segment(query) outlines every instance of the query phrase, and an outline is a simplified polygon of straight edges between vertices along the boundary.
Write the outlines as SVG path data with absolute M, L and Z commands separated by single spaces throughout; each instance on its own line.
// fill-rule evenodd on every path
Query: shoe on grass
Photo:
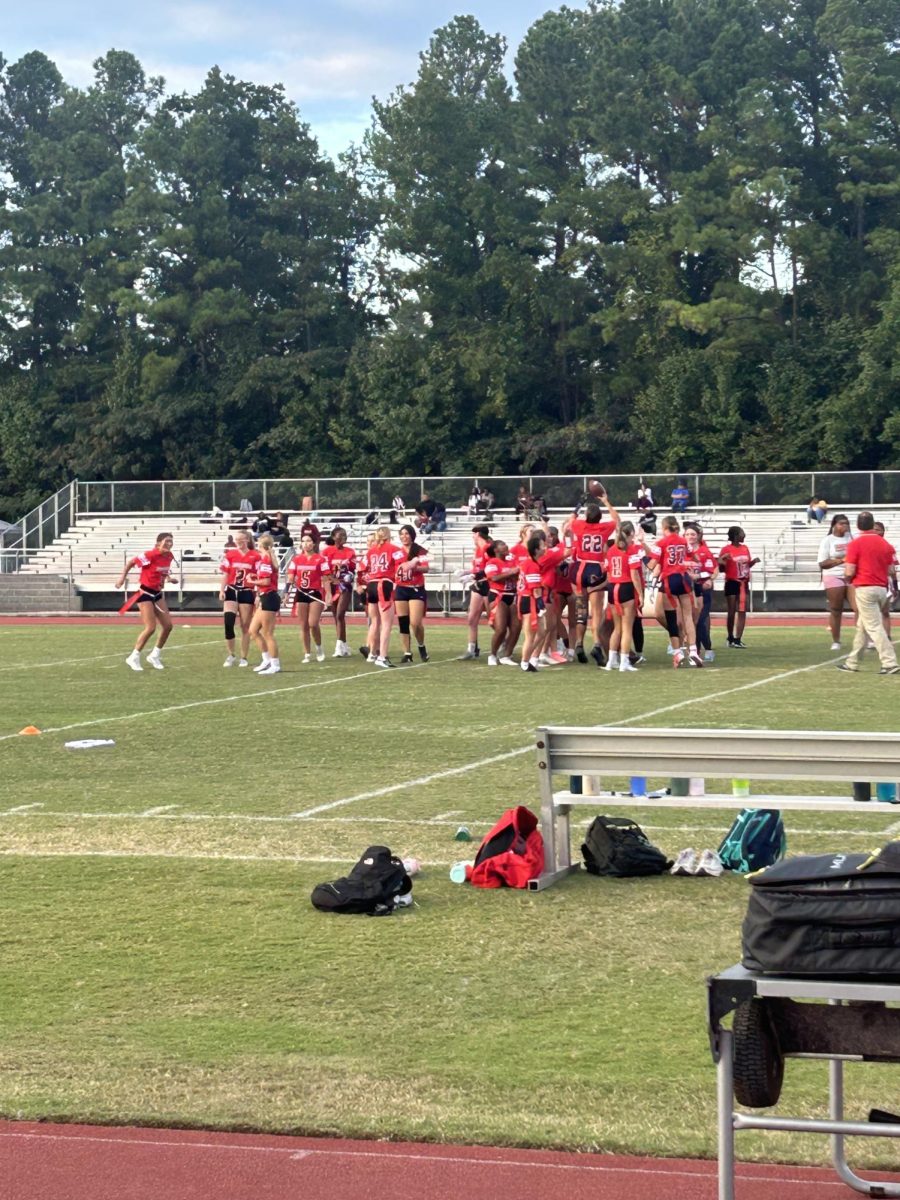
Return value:
M 687 876 L 696 874 L 699 862 L 699 858 L 696 852 L 693 848 L 686 848 L 679 852 L 673 865 L 670 870 L 670 874 L 674 876 Z

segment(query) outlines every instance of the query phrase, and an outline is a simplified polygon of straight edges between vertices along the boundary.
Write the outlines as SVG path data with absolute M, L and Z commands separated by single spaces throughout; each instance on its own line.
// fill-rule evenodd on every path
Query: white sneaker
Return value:
M 316 658 L 317 662 L 324 662 L 326 657 L 324 649 L 320 646 L 316 652 Z
M 547 666 L 552 665 L 552 661 L 547 653 L 541 653 L 537 660 L 539 665 L 543 666 Z
M 569 662 L 574 662 L 576 657 L 574 648 L 570 648 L 565 652 L 567 658 Z
M 667 647 L 667 654 L 672 657 L 676 652 L 670 643 Z
M 303 665 L 309 664 L 311 661 L 311 654 L 305 653 L 302 660 Z
M 708 663 L 715 661 L 715 652 L 712 650 L 706 650 L 703 655 L 704 661 Z
M 261 676 L 270 676 L 281 672 L 280 663 L 274 660 L 257 673 Z
M 696 875 L 699 860 L 695 850 L 691 848 L 687 848 L 680 851 L 677 856 L 675 862 L 670 870 L 670 874 L 679 876 Z
M 392 668 L 394 665 L 388 657 L 382 657 L 380 656 L 376 658 L 375 664 L 381 668 Z
M 516 667 L 518 665 L 512 657 L 508 656 L 502 656 L 498 658 L 499 665 Z
M 140 655 L 138 651 L 133 651 L 125 660 L 127 665 L 133 670 L 142 672 L 143 668 L 140 662 Z
M 702 668 L 704 664 L 704 660 L 696 650 L 689 652 L 688 661 L 688 665 L 697 668 Z
M 830 647 L 831 651 L 839 651 L 841 648 L 841 643 L 838 641 L 833 641 Z
M 270 658 L 266 658 L 259 664 L 252 669 L 256 673 L 260 673 L 267 669 L 270 664 L 272 660 Z
M 475 659 L 478 655 L 476 649 L 467 649 L 467 651 L 460 657 L 464 660 Z
M 147 662 L 154 668 L 160 670 L 164 670 L 164 665 L 161 660 L 158 652 L 154 650 L 147 657 Z
M 238 668 L 246 668 L 249 664 L 247 658 L 241 658 L 238 663 Z
M 371 652 L 368 654 L 367 661 L 369 663 L 376 663 L 378 660 L 378 656 Z
M 335 658 L 344 657 L 343 644 L 339 640 L 336 644 L 332 657 Z
M 618 669 L 621 672 L 632 672 L 637 673 L 637 667 L 632 664 L 627 656 L 621 660 Z
M 489 654 L 487 658 L 487 667 L 495 667 L 499 665 L 498 658 L 494 654 Z
M 673 651 L 673 667 L 676 668 L 680 667 L 685 658 L 685 654 L 683 650 L 680 649 Z
M 235 663 L 236 659 L 234 655 L 229 654 L 223 664 L 223 667 L 228 668 L 232 667 Z
M 718 877 L 722 875 L 724 871 L 723 865 L 717 853 L 708 849 L 702 851 L 700 856 L 694 873 L 698 876 Z
M 393 902 L 393 908 L 408 907 L 413 905 L 413 894 L 411 890 L 404 894 L 395 896 Z
M 352 652 L 348 644 L 345 641 L 343 644 L 342 642 L 341 657 L 352 657 Z

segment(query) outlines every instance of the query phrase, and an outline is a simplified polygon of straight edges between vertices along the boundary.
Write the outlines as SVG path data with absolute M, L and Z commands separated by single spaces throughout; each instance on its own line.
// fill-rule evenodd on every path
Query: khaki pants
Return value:
M 887 589 L 883 587 L 863 586 L 855 589 L 858 617 L 853 647 L 846 661 L 849 668 L 856 669 L 865 650 L 867 638 L 871 639 L 879 656 L 882 667 L 897 666 L 897 657 L 893 646 L 886 634 L 882 622 L 882 607 L 887 595 Z

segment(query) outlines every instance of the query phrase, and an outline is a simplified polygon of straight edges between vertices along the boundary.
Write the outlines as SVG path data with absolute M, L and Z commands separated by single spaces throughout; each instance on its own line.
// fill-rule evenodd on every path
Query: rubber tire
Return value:
M 764 1108 L 776 1105 L 781 1093 L 784 1074 L 784 1060 L 777 1037 L 764 1001 L 755 998 L 739 1004 L 735 1010 L 732 1029 L 734 1050 L 733 1063 L 734 1096 L 740 1105 L 751 1108 Z

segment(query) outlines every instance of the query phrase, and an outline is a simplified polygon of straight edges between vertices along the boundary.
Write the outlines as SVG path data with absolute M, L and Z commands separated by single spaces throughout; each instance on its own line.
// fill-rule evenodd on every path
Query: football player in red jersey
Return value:
M 430 569 L 427 550 L 416 543 L 416 531 L 413 526 L 406 524 L 400 527 L 399 538 L 405 555 L 396 565 L 394 602 L 403 650 L 402 663 L 412 663 L 410 630 L 415 638 L 420 659 L 424 662 L 428 662 L 428 653 L 425 644 L 424 622 L 427 609 L 427 596 L 425 584 L 425 573 Z
M 364 574 L 366 601 L 370 624 L 368 644 L 370 648 L 369 661 L 373 661 L 373 649 L 377 646 L 378 652 L 374 659 L 375 665 L 386 668 L 394 667 L 389 657 L 389 646 L 394 614 L 393 599 L 395 573 L 398 563 L 406 557 L 403 548 L 390 542 L 390 530 L 388 526 L 380 526 L 376 531 L 372 542 L 360 562 L 360 573 Z
M 556 567 L 548 610 L 548 627 L 553 620 L 555 630 L 548 629 L 548 640 L 547 651 L 550 658 L 555 653 L 572 662 L 575 658 L 574 644 L 577 636 L 577 617 L 574 587 L 572 580 L 575 568 L 574 561 L 569 556 Z M 548 545 L 551 550 L 563 543 L 556 526 L 548 526 Z
M 342 527 L 336 526 L 331 533 L 332 545 L 319 544 L 321 552 L 327 560 L 331 579 L 330 598 L 330 606 L 336 629 L 336 644 L 333 657 L 348 657 L 351 653 L 346 637 L 346 615 L 351 603 L 357 563 L 355 551 L 347 545 L 347 532 Z
M 274 675 L 281 671 L 279 652 L 274 630 L 281 605 L 281 597 L 279 591 L 279 565 L 273 538 L 266 533 L 258 542 L 259 556 L 251 579 L 257 591 L 258 605 L 251 623 L 250 632 L 261 652 L 262 661 L 254 670 L 258 675 Z
M 140 568 L 139 591 L 121 611 L 136 603 L 140 613 L 143 625 L 132 652 L 126 659 L 126 663 L 132 670 L 141 671 L 140 652 L 159 625 L 159 631 L 154 648 L 147 657 L 148 663 L 156 669 L 163 670 L 160 653 L 173 627 L 163 590 L 169 578 L 174 557 L 172 550 L 174 540 L 171 533 L 163 532 L 158 535 L 154 548 L 129 560 L 116 582 L 116 588 L 123 587 L 132 567 Z
M 595 483 L 596 495 L 608 511 L 606 518 L 601 520 L 602 512 L 599 503 L 593 501 L 587 505 L 584 518 L 572 517 L 564 525 L 563 534 L 571 539 L 574 563 L 573 585 L 577 596 L 581 598 L 576 646 L 576 655 L 581 663 L 587 661 L 583 646 L 586 623 L 589 618 L 594 644 L 590 653 L 600 667 L 606 659 L 603 631 L 605 570 L 603 566 L 608 542 L 619 525 L 619 515 L 602 486 Z
M 490 652 L 487 659 L 487 666 L 507 665 L 516 666 L 510 654 L 519 636 L 520 625 L 516 603 L 516 582 L 518 574 L 518 560 L 510 554 L 506 543 L 497 541 L 492 543 L 491 552 L 485 561 L 484 568 L 492 598 L 490 617 L 493 630 Z
M 688 543 L 689 559 L 694 565 L 695 620 L 698 648 L 703 650 L 704 663 L 716 660 L 711 641 L 711 609 L 713 593 L 713 581 L 718 572 L 716 558 L 703 540 L 702 527 L 695 522 L 685 522 L 683 528 L 685 538 Z
M 481 617 L 488 607 L 489 588 L 484 574 L 484 564 L 491 551 L 492 544 L 488 524 L 478 524 L 472 527 L 473 555 L 467 576 L 471 579 L 468 612 L 468 625 L 469 639 L 466 653 L 462 657 L 469 660 L 480 656 L 480 650 L 478 643 L 478 628 Z
M 608 549 L 606 562 L 609 604 L 614 626 L 610 639 L 608 660 L 605 669 L 626 672 L 637 670 L 629 658 L 633 648 L 632 633 L 636 614 L 643 604 L 642 550 L 634 545 L 634 525 L 627 521 L 619 525 L 614 544 Z
M 311 641 L 315 643 L 317 661 L 324 661 L 325 655 L 321 640 L 320 621 L 324 605 L 324 579 L 330 575 L 328 558 L 316 551 L 315 542 L 310 533 L 302 535 L 300 552 L 294 555 L 287 572 L 288 581 L 295 588 L 295 605 L 299 620 L 301 637 L 304 650 L 303 665 L 311 662 Z
M 751 554 L 744 542 L 745 532 L 738 526 L 732 526 L 727 531 L 728 543 L 719 554 L 718 563 L 724 574 L 725 586 L 727 637 L 729 648 L 745 648 L 742 638 L 746 620 L 748 592 L 752 567 L 759 562 L 759 558 L 751 558 Z
M 249 629 L 252 620 L 255 597 L 254 589 L 249 583 L 259 553 L 254 548 L 252 534 L 247 530 L 238 530 L 235 536 L 235 546 L 225 550 L 219 567 L 223 577 L 218 598 L 223 602 L 223 615 L 227 655 L 224 666 L 231 667 L 236 662 L 235 649 L 235 626 L 238 616 L 241 624 L 241 645 L 239 667 L 247 667 L 250 638 Z
M 677 668 L 685 661 L 684 645 L 687 644 L 687 661 L 689 666 L 703 667 L 703 660 L 697 651 L 693 609 L 693 571 L 689 558 L 687 540 L 680 534 L 678 520 L 673 516 L 665 516 L 662 521 L 663 536 L 654 544 L 648 547 L 648 552 L 658 565 L 661 580 L 660 597 L 664 606 L 668 602 L 676 618 L 675 632 L 670 634 L 674 651 L 673 666 Z M 681 645 L 678 634 L 679 626 L 681 631 Z

